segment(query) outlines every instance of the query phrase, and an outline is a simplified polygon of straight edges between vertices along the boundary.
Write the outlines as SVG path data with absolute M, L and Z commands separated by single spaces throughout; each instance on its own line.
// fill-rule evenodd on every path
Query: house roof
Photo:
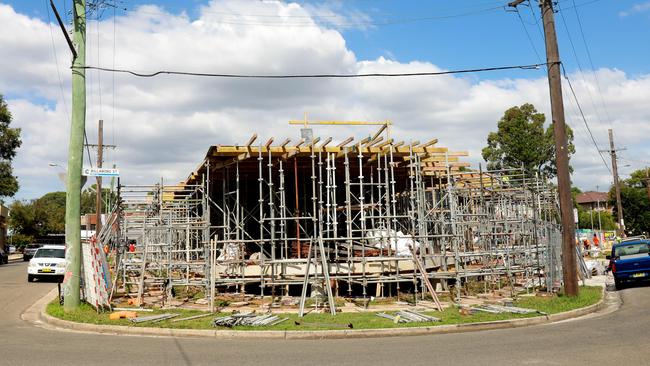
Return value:
M 589 191 L 581 193 L 576 196 L 576 202 L 579 204 L 591 203 L 596 202 L 608 202 L 608 192 L 603 192 Z

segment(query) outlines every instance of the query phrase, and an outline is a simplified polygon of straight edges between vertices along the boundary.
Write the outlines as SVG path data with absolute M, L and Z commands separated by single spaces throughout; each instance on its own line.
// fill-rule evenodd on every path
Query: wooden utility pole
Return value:
M 85 71 L 86 14 L 86 0 L 74 0 L 72 13 L 74 26 L 73 43 L 76 52 L 72 64 L 72 111 L 67 170 L 66 212 L 65 221 L 66 253 L 66 267 L 63 284 L 64 288 L 64 311 L 69 312 L 75 310 L 80 304 L 81 240 L 80 208 L 84 134 L 85 128 L 86 100 Z
M 97 237 L 101 231 L 102 225 L 101 219 L 102 205 L 102 177 L 97 175 L 96 180 L 96 227 L 95 232 Z M 100 119 L 98 123 L 97 163 L 97 168 L 102 168 L 103 158 L 103 120 Z
M 647 194 L 650 201 L 650 168 L 646 168 L 645 175 L 646 173 L 646 180 L 645 178 L 646 184 Z
M 575 236 L 575 227 L 571 194 L 571 186 L 568 157 L 568 147 L 563 102 L 560 69 L 561 65 L 554 20 L 553 0 L 539 0 L 543 21 L 547 61 L 547 65 L 555 145 L 557 177 L 562 229 L 562 261 L 564 286 L 565 294 L 569 296 L 578 296 L 577 262 Z M 515 7 L 521 4 L 525 0 L 516 0 L 507 4 L 511 7 Z
M 562 256 L 564 289 L 566 296 L 578 296 L 577 260 L 576 256 L 575 227 L 573 216 L 573 207 L 571 195 L 571 184 L 569 167 L 568 146 L 563 101 L 560 69 L 561 65 L 554 20 L 553 0 L 540 0 L 540 5 L 544 29 L 551 108 L 555 145 L 557 177 L 562 229 Z
M 609 154 L 610 152 L 612 163 L 612 171 L 615 190 L 617 208 L 618 234 L 621 238 L 625 236 L 625 228 L 623 216 L 623 212 L 621 200 L 620 185 L 618 172 L 617 167 L 617 156 L 613 138 L 613 132 L 611 128 L 608 131 L 609 136 L 610 148 Z

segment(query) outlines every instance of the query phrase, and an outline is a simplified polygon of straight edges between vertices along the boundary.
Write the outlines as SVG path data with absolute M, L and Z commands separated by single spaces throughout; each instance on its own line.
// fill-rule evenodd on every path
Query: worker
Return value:
M 592 241 L 594 246 L 595 247 L 599 247 L 600 241 L 596 233 L 595 235 L 594 233 Z
M 129 245 L 129 252 L 131 252 L 131 253 L 135 252 L 135 245 L 132 241 Z

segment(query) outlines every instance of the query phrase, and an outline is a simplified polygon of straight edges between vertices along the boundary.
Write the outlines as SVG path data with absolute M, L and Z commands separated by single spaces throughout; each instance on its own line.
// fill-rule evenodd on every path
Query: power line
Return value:
M 583 121 L 591 139 L 595 147 L 605 166 L 611 174 L 612 172 L 606 162 L 589 126 L 579 102 L 577 96 L 569 78 L 563 65 L 561 63 L 562 71 L 564 77 L 567 81 L 570 89 L 575 101 Z
M 336 27 L 375 26 L 387 26 L 401 24 L 444 20 L 469 16 L 496 11 L 505 8 L 501 5 L 454 14 L 437 16 L 404 18 L 398 18 L 379 21 L 375 20 L 340 22 L 325 21 L 328 25 Z M 321 27 L 322 25 L 314 21 L 324 17 L 313 14 L 312 16 L 305 16 L 306 21 L 296 22 L 287 22 L 282 19 L 276 22 L 252 19 L 248 21 L 244 20 L 211 19 L 211 21 L 218 23 L 231 25 L 254 26 L 289 27 Z M 132 12 L 144 14 L 160 15 L 160 12 L 150 12 L 139 10 L 131 10 L 120 9 L 128 12 Z M 253 15 L 239 14 L 238 17 L 263 17 L 260 15 Z M 214 13 L 207 11 L 206 14 Z
M 542 59 L 539 54 L 530 34 L 520 13 L 518 8 L 516 7 L 515 6 L 515 10 L 523 28 L 528 39 L 536 55 L 539 62 L 542 62 Z
M 52 46 L 53 54 L 54 59 L 57 72 L 58 80 L 61 93 L 62 102 L 66 116 L 70 121 L 70 116 L 65 98 L 65 94 L 61 76 L 59 68 L 58 58 L 53 34 L 52 25 L 50 15 L 50 10 L 48 6 L 47 0 L 44 0 L 48 21 L 48 25 L 50 30 Z
M 470 69 L 453 70 L 434 72 L 391 73 L 375 73 L 353 74 L 287 74 L 279 75 L 257 74 L 232 74 L 212 73 L 192 72 L 165 70 L 158 71 L 150 73 L 143 73 L 125 69 L 118 69 L 90 66 L 78 67 L 82 69 L 97 70 L 108 72 L 124 73 L 139 77 L 153 77 L 161 75 L 172 75 L 187 76 L 208 77 L 233 78 L 279 79 L 319 78 L 355 78 L 378 77 L 403 77 L 426 76 L 436 76 L 454 74 L 472 73 L 492 71 L 519 69 L 525 70 L 536 69 L 542 66 L 546 66 L 548 63 L 537 63 L 537 64 L 505 66 Z
M 558 5 L 558 12 L 560 13 L 562 21 L 574 55 L 578 68 L 580 72 L 580 76 L 585 84 L 587 84 L 585 77 L 585 73 L 582 67 L 573 41 L 565 18 L 564 13 Z M 598 121 L 602 124 L 602 119 L 593 97 L 588 87 L 586 90 L 592 105 Z
M 592 73 L 594 77 L 603 108 L 608 121 L 611 127 L 612 125 L 611 118 L 603 96 L 599 81 L 597 76 L 591 55 L 591 53 L 587 43 L 582 24 L 575 2 L 575 0 L 572 0 L 574 7 L 573 7 L 579 27 L 580 32 L 590 65 Z

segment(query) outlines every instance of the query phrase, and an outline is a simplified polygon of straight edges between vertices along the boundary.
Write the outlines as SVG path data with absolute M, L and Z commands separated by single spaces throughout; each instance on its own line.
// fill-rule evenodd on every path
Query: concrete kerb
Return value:
M 580 317 L 599 311 L 605 307 L 605 287 L 598 303 L 582 308 L 560 313 L 528 318 L 484 322 L 408 328 L 355 329 L 343 330 L 289 331 L 277 331 L 273 330 L 263 331 L 207 330 L 179 329 L 144 327 L 133 327 L 113 325 L 100 325 L 74 322 L 56 318 L 46 313 L 47 304 L 56 296 L 56 289 L 49 293 L 34 304 L 22 314 L 22 318 L 37 324 L 45 324 L 50 328 L 103 334 L 122 335 L 213 338 L 226 339 L 326 339 L 385 337 L 456 333 L 514 328 L 552 323 Z

